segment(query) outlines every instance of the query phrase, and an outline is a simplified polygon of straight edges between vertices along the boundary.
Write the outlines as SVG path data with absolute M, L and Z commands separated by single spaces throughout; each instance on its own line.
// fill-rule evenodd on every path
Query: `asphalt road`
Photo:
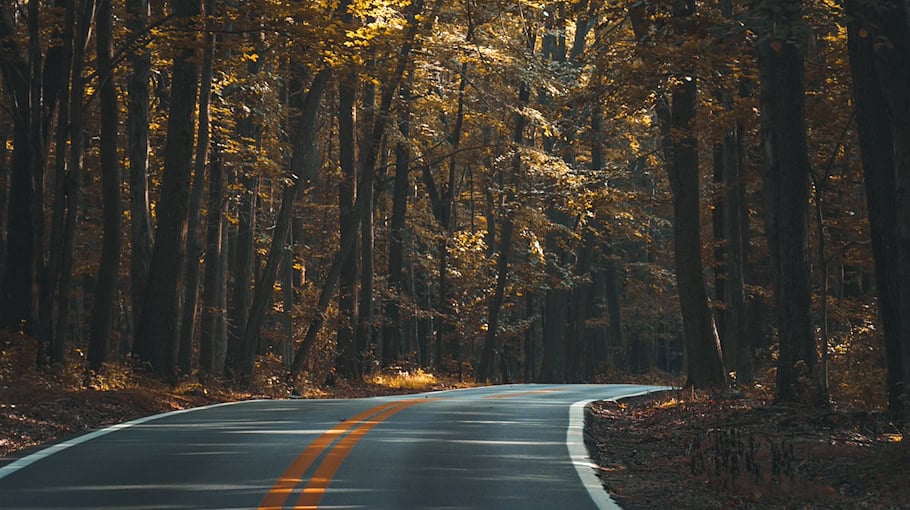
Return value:
M 146 418 L 62 442 L 18 459 L 0 459 L 0 508 L 164 509 L 297 508 L 437 509 L 617 509 L 601 489 L 587 460 L 582 439 L 583 402 L 595 399 L 612 399 L 662 388 L 616 385 L 509 385 L 404 396 L 354 400 L 307 400 L 253 401 L 215 406 Z

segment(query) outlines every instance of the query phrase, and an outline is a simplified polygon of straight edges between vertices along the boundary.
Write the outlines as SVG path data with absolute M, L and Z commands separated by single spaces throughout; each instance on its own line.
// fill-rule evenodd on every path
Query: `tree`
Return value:
M 99 371 L 106 360 L 109 349 L 119 272 L 121 245 L 121 222 L 120 171 L 117 153 L 118 125 L 118 105 L 114 81 L 113 50 L 113 18 L 111 0 L 100 0 L 96 16 L 98 69 L 101 83 L 99 97 L 101 113 L 101 161 L 104 226 L 101 263 L 99 267 L 92 320 L 88 359 L 91 370 Z
M 149 148 L 151 51 L 143 43 L 128 54 L 130 69 L 127 82 L 127 123 L 126 127 L 130 193 L 130 223 L 132 319 L 135 327 L 139 321 L 152 251 L 153 241 L 148 184 Z M 126 10 L 129 15 L 126 25 L 132 37 L 141 40 L 146 33 L 150 9 L 149 0 L 126 0 Z
M 902 238 L 907 222 L 905 215 L 907 206 L 904 199 L 908 165 L 908 118 L 906 107 L 909 96 L 899 83 L 910 78 L 910 65 L 906 52 L 910 46 L 906 25 L 908 17 L 906 7 L 898 3 L 884 3 L 882 11 L 857 2 L 849 1 L 845 3 L 852 22 L 848 25 L 850 61 L 853 79 L 856 114 L 862 158 L 877 282 L 879 314 L 884 327 L 885 344 L 887 356 L 889 406 L 893 412 L 900 414 L 906 412 L 903 394 L 907 392 L 910 347 L 906 308 L 908 292 L 906 286 L 906 247 Z
M 816 402 L 818 398 L 817 359 L 815 339 L 812 331 L 811 320 L 807 242 L 807 221 L 809 166 L 805 112 L 804 54 L 802 41 L 805 36 L 801 0 L 767 0 L 753 7 L 760 19 L 758 51 L 761 88 L 761 124 L 765 174 L 764 178 L 765 220 L 771 256 L 777 312 L 777 330 L 780 354 L 777 369 L 776 399 L 780 401 Z
M 198 86 L 198 63 L 192 37 L 176 49 L 172 69 L 172 80 L 164 164 L 165 168 L 160 200 L 156 209 L 159 213 L 146 293 L 136 334 L 134 351 L 142 361 L 149 363 L 155 373 L 175 383 L 177 375 L 176 369 L 178 340 L 178 294 L 182 287 L 182 274 L 186 253 L 186 235 L 190 181 L 192 166 L 196 101 Z M 195 17 L 202 13 L 201 0 L 189 0 L 174 4 L 174 16 L 183 27 L 191 28 Z
M 726 378 L 719 339 L 709 301 L 703 274 L 701 251 L 698 142 L 695 126 L 698 101 L 697 80 L 693 63 L 683 63 L 671 79 L 669 103 L 666 98 L 658 98 L 656 111 L 662 133 L 668 175 L 672 192 L 675 266 L 679 301 L 682 314 L 687 360 L 687 384 L 701 388 L 726 386 Z M 695 1 L 685 0 L 675 3 L 672 9 L 671 37 L 685 37 L 695 31 Z M 648 36 L 646 14 L 640 7 L 635 7 L 632 14 L 637 35 L 641 40 Z

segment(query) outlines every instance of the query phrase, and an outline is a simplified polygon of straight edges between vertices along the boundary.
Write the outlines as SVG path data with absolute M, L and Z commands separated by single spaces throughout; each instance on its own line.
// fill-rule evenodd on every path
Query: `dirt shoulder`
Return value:
M 683 392 L 670 392 L 652 396 L 639 397 L 618 402 L 595 402 L 586 419 L 586 440 L 599 469 L 598 475 L 615 500 L 626 510 L 651 509 L 705 509 L 709 508 L 792 509 L 903 509 L 910 508 L 910 444 L 903 440 L 898 428 L 882 413 L 809 410 L 792 407 L 757 405 L 744 398 L 720 398 Z

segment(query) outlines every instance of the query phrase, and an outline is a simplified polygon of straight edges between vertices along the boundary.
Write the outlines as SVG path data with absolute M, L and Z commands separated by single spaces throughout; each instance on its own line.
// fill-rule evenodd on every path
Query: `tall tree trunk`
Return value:
M 567 321 L 568 308 L 567 310 L 568 291 L 564 289 L 551 289 L 545 297 L 543 324 L 543 350 L 538 382 L 547 383 L 565 383 L 565 370 L 566 350 L 565 333 Z
M 607 258 L 604 271 L 604 277 L 605 297 L 607 305 L 607 315 L 609 319 L 609 344 L 605 350 L 606 354 L 612 350 L 615 352 L 625 352 L 625 341 L 621 310 L 621 293 L 619 271 L 611 249 L 607 254 Z M 610 363 L 612 361 L 608 357 L 601 361 Z
M 243 336 L 247 326 L 251 303 L 251 285 L 255 277 L 256 253 L 257 203 L 259 195 L 260 175 L 253 162 L 249 161 L 241 167 L 239 179 L 243 185 L 242 197 L 240 201 L 239 220 L 236 236 L 235 252 L 231 258 L 233 279 L 233 296 L 228 312 L 228 343 L 226 357 L 226 376 L 239 381 L 243 387 L 247 371 Z M 259 143 L 261 130 L 255 112 L 250 112 L 238 123 L 237 132 L 254 153 Z M 252 33 L 249 43 L 256 47 L 257 57 L 247 63 L 247 74 L 251 77 L 258 75 L 262 70 L 264 60 L 260 57 L 262 41 L 253 39 Z
M 586 280 L 576 285 L 572 292 L 572 314 L 569 331 L 570 339 L 568 345 L 567 366 L 566 371 L 569 382 L 576 383 L 582 382 L 593 375 L 593 358 L 594 350 L 593 345 L 589 345 L 586 333 L 586 322 L 588 310 L 587 304 L 593 279 L 591 273 L 591 268 L 594 255 L 594 236 L 592 231 L 586 226 L 576 265 L 576 274 Z
M 172 79 L 164 163 L 164 174 L 160 199 L 157 206 L 158 220 L 146 294 L 136 334 L 136 354 L 144 361 L 149 363 L 156 374 L 176 384 L 177 328 L 179 317 L 179 295 L 186 252 L 186 236 L 189 190 L 192 165 L 196 101 L 198 88 L 198 63 L 194 41 L 188 39 L 176 53 L 172 65 Z M 201 13 L 201 0 L 186 0 L 173 4 L 176 22 L 192 29 L 193 18 Z
M 228 343 L 226 364 L 227 376 L 242 382 L 244 375 L 246 362 L 243 354 L 242 339 L 249 317 L 255 246 L 254 232 L 257 221 L 257 202 L 259 178 L 248 174 L 255 170 L 247 167 L 243 169 L 244 175 L 240 176 L 240 180 L 243 184 L 242 196 L 240 201 L 239 219 L 232 261 L 233 286 L 232 298 L 228 312 Z
M 405 227 L 407 209 L 410 162 L 411 155 L 408 141 L 410 134 L 410 89 L 407 82 L 403 82 L 399 91 L 398 126 L 400 138 L 395 147 L 396 164 L 395 169 L 392 214 L 389 235 L 388 282 L 390 298 L 386 301 L 385 308 L 386 324 L 383 331 L 382 364 L 386 367 L 396 360 L 402 348 L 401 302 L 403 298 L 404 241 Z
M 296 241 L 294 234 L 294 224 L 295 218 L 291 218 L 292 224 L 287 246 L 283 251 L 279 277 L 280 281 L 282 298 L 282 310 L 280 318 L 281 331 L 282 335 L 274 347 L 274 351 L 284 362 L 287 368 L 290 364 L 292 351 L 291 346 L 294 339 L 293 332 L 293 311 L 295 304 L 294 277 L 295 271 L 294 266 L 295 260 L 293 247 Z
M 221 148 L 217 137 L 213 136 L 211 147 L 211 162 L 209 172 L 209 190 L 207 204 L 207 237 L 206 244 L 204 286 L 202 300 L 202 316 L 200 332 L 200 350 L 199 367 L 202 372 L 215 375 L 220 373 L 216 346 L 225 344 L 226 339 L 218 335 L 223 330 L 222 326 L 226 321 L 226 311 L 224 307 L 225 289 L 225 262 L 224 239 L 225 221 L 224 217 L 225 197 L 225 171 L 222 165 Z
M 340 241 L 342 245 L 353 243 L 349 238 L 357 238 L 359 219 L 355 204 L 355 191 L 357 186 L 356 141 L 355 111 L 356 105 L 356 75 L 350 74 L 339 83 L 338 133 L 339 139 L 339 159 L 343 174 L 339 187 Z M 354 328 L 357 322 L 357 290 L 356 286 L 358 278 L 357 250 L 355 248 L 342 263 L 339 286 L 339 303 L 340 321 L 338 325 L 337 338 L 338 357 L 336 364 L 336 372 L 343 377 L 356 377 L 359 373 L 359 353 L 356 345 Z
M 96 37 L 99 74 L 101 81 L 99 94 L 101 126 L 100 151 L 102 182 L 103 212 L 103 234 L 102 251 L 95 295 L 88 355 L 89 369 L 99 371 L 106 360 L 110 345 L 118 283 L 121 248 L 121 226 L 120 169 L 117 155 L 118 107 L 112 59 L 113 45 L 113 18 L 111 0 L 101 0 L 98 7 L 96 25 L 97 33 Z
M 186 278 L 178 353 L 178 364 L 182 374 L 190 374 L 192 370 L 193 347 L 195 339 L 198 306 L 200 271 L 200 258 L 203 252 L 199 229 L 201 208 L 205 182 L 210 135 L 210 113 L 209 109 L 212 86 L 215 37 L 213 27 L 209 27 L 203 47 L 204 53 L 202 63 L 198 108 L 199 113 L 197 141 L 194 160 L 192 191 L 190 195 L 187 240 Z M 206 0 L 206 10 L 209 15 L 213 14 L 214 0 Z M 220 214 L 213 221 L 221 221 Z
M 59 113 L 56 127 L 54 185 L 54 196 L 48 259 L 44 272 L 41 290 L 40 311 L 41 343 L 47 347 L 51 364 L 63 361 L 54 348 L 55 327 L 54 320 L 54 302 L 58 292 L 60 275 L 63 263 L 63 243 L 66 209 L 66 186 L 67 154 L 70 124 L 70 89 L 75 32 L 74 27 L 76 20 L 76 8 L 74 0 L 67 0 L 64 13 L 62 74 L 64 85 L 60 87 L 58 102 Z M 0 203 L 6 204 L 6 199 L 0 199 Z
M 504 293 L 506 282 L 508 278 L 508 269 L 514 226 L 514 222 L 510 216 L 503 219 L 497 264 L 497 278 L 494 293 L 489 302 L 487 317 L 487 329 L 477 373 L 477 380 L 482 382 L 489 381 L 492 376 L 492 369 L 494 361 L 494 352 L 497 347 L 497 338 L 499 318 L 504 300 Z
M 878 307 L 884 331 L 888 374 L 887 379 L 890 410 L 899 415 L 906 413 L 906 403 L 902 397 L 908 387 L 910 364 L 907 358 L 910 348 L 906 342 L 908 332 L 903 322 L 906 311 L 906 293 L 899 278 L 893 276 L 901 274 L 901 266 L 907 260 L 899 249 L 900 243 L 898 236 L 897 154 L 895 138 L 901 134 L 893 128 L 893 115 L 899 115 L 900 110 L 892 110 L 883 86 L 897 69 L 886 70 L 886 76 L 881 76 L 881 68 L 902 65 L 895 59 L 900 57 L 890 52 L 881 41 L 895 36 L 879 33 L 879 27 L 890 27 L 890 23 L 882 23 L 882 18 L 900 18 L 900 13 L 891 12 L 879 13 L 871 9 L 863 9 L 860 2 L 850 1 L 846 7 L 852 21 L 848 26 L 848 47 L 853 78 L 857 124 L 862 157 L 878 296 Z M 876 54 L 877 49 L 884 52 L 878 59 Z M 901 122 L 907 123 L 906 113 Z
M 713 147 L 713 160 L 712 165 L 714 190 L 712 216 L 714 288 L 715 310 L 715 324 L 724 354 L 724 363 L 729 367 L 733 366 L 734 349 L 727 349 L 730 340 L 727 336 L 725 315 L 723 311 L 727 303 L 726 287 L 727 273 L 726 235 L 725 224 L 725 195 L 723 191 L 724 179 L 724 143 L 716 143 Z
M 9 133 L 9 126 L 5 117 L 0 122 L 0 204 L 4 204 L 0 209 L 0 280 L 3 276 L 7 252 L 7 237 L 8 215 L 9 193 L 9 152 L 6 145 L 10 142 Z
M 131 69 L 127 82 L 127 154 L 129 162 L 131 271 L 130 279 L 131 287 L 133 324 L 138 324 L 141 312 L 151 257 L 153 241 L 148 186 L 149 135 L 150 111 L 149 101 L 150 93 L 151 58 L 149 49 L 144 44 L 129 53 L 128 59 Z M 126 0 L 126 7 L 129 15 L 125 22 L 131 37 L 138 38 L 146 30 L 149 14 L 149 0 Z
M 76 26 L 76 36 L 73 47 L 73 57 L 69 111 L 71 124 L 70 133 L 70 148 L 68 158 L 68 169 L 64 184 L 66 199 L 66 213 L 62 243 L 62 262 L 60 273 L 57 325 L 51 350 L 53 359 L 62 361 L 64 357 L 66 341 L 69 326 L 70 304 L 73 288 L 73 273 L 75 253 L 75 236 L 80 204 L 80 187 L 82 179 L 83 161 L 83 106 L 85 83 L 83 76 L 87 46 L 94 9 L 94 0 L 81 1 L 77 9 Z
M 367 352 L 368 346 L 374 344 L 373 324 L 374 316 L 374 288 L 375 254 L 374 209 L 377 176 L 375 167 L 364 167 L 360 171 L 360 181 L 359 188 L 363 193 L 362 201 L 364 206 L 359 209 L 360 245 L 360 287 L 355 336 L 356 352 L 363 354 Z M 369 128 L 374 122 L 373 115 L 376 105 L 376 86 L 369 80 L 363 84 L 360 111 L 357 115 L 357 120 L 360 126 L 359 140 L 363 143 L 367 143 L 369 139 Z M 368 66 L 375 67 L 375 58 L 370 56 Z M 369 147 L 362 147 L 359 152 L 366 152 Z M 366 369 L 365 364 L 362 369 Z
M 674 244 L 676 277 L 686 345 L 687 373 L 687 384 L 699 388 L 722 387 L 727 383 L 721 353 L 720 341 L 717 334 L 704 280 L 701 253 L 699 182 L 697 141 L 694 127 L 697 99 L 697 88 L 694 76 L 686 76 L 679 85 L 673 86 L 669 120 L 664 113 L 665 129 L 684 134 L 679 137 L 665 137 L 665 143 L 671 144 L 672 159 L 669 163 L 668 172 L 673 197 L 674 219 Z
M 13 106 L 14 131 L 7 242 L 7 259 L 0 289 L 0 329 L 36 333 L 38 316 L 38 274 L 41 251 L 37 249 L 42 235 L 43 219 L 35 214 L 43 202 L 42 191 L 43 176 L 37 175 L 43 172 L 41 126 L 34 123 L 40 119 L 41 105 L 41 84 L 39 80 L 41 61 L 37 0 L 29 0 L 27 19 L 29 27 L 28 48 L 22 49 L 15 41 L 11 6 L 4 6 L 0 12 L 0 38 L 6 57 L 0 62 L 6 91 Z M 45 354 L 39 349 L 39 363 Z
M 893 4 L 886 4 L 880 24 L 883 42 L 874 45 L 880 82 L 889 107 L 896 181 L 896 232 L 897 238 L 900 317 L 901 362 L 903 366 L 903 385 L 901 395 L 897 398 L 904 398 L 904 406 L 910 398 L 910 91 L 907 86 L 910 81 L 910 6 L 906 3 L 895 0 Z
M 805 106 L 803 52 L 801 43 L 795 39 L 802 24 L 802 1 L 775 0 L 768 3 L 765 21 L 767 26 L 761 35 L 762 41 L 758 48 L 761 89 L 761 126 L 765 173 L 764 186 L 766 227 L 772 263 L 777 310 L 777 325 L 780 355 L 777 370 L 776 400 L 783 401 L 818 402 L 817 360 L 816 345 L 811 323 L 810 289 L 807 244 L 807 221 L 809 166 Z
M 741 127 L 737 125 L 725 132 L 722 146 L 724 193 L 724 236 L 726 240 L 726 269 L 725 292 L 727 301 L 725 311 L 725 325 L 727 333 L 727 343 L 723 350 L 725 354 L 732 350 L 728 367 L 735 370 L 737 383 L 750 383 L 753 379 L 751 355 L 752 349 L 748 334 L 745 297 L 745 273 L 746 227 L 743 223 L 747 216 L 745 212 L 745 188 L 741 157 Z

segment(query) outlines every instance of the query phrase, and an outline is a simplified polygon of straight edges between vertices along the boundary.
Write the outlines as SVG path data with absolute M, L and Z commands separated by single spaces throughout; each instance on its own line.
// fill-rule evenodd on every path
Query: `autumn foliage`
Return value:
M 907 181 L 907 55 L 906 5 L 882 0 L 882 6 L 771 0 L 742 5 L 732 2 L 345 0 L 337 1 L 63 0 L 7 2 L 0 9 L 2 96 L 0 134 L 0 326 L 10 333 L 5 349 L 34 338 L 34 356 L 16 360 L 51 372 L 77 362 L 85 383 L 143 370 L 172 385 L 215 380 L 243 390 L 282 395 L 396 371 L 469 381 L 612 382 L 660 371 L 698 388 L 754 387 L 756 379 L 780 402 L 841 407 L 857 404 L 901 412 L 910 348 L 902 307 L 908 293 L 903 191 Z M 23 374 L 3 374 L 7 385 Z

